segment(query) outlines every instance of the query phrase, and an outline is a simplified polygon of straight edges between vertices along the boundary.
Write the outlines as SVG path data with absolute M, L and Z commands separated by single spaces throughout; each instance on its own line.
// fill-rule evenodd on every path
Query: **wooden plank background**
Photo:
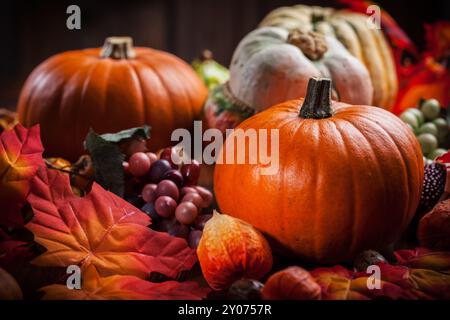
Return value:
M 122 1 L 114 0 L 81 1 L 49 0 L 34 1 L 13 0 L 3 0 L 1 4 L 0 17 L 0 38 L 2 42 L 0 49 L 0 107 L 14 108 L 21 86 L 32 69 L 42 61 L 52 55 L 62 51 L 97 46 L 101 46 L 105 38 L 112 35 L 128 35 L 133 37 L 135 45 L 146 46 L 169 51 L 188 61 L 192 60 L 205 48 L 212 50 L 217 60 L 227 66 L 235 47 L 241 38 L 255 27 L 262 18 L 271 10 L 279 6 L 302 3 L 337 7 L 337 1 L 327 0 L 149 0 Z M 397 0 L 377 1 L 392 14 L 398 22 L 419 45 L 423 44 L 423 23 L 443 19 L 449 19 L 450 1 L 432 1 L 430 5 L 421 1 Z M 78 4 L 81 9 L 82 30 L 71 30 L 66 29 L 66 7 L 71 4 Z

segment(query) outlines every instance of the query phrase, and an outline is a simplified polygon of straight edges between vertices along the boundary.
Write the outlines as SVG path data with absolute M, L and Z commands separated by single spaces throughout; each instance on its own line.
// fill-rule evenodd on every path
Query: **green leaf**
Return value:
M 130 138 L 134 136 L 139 136 L 145 139 L 149 139 L 150 137 L 150 133 L 151 127 L 147 125 L 142 126 L 144 127 L 137 127 L 129 129 L 124 130 L 116 133 L 110 133 L 102 134 L 100 137 L 109 142 L 115 143 L 119 143 L 121 140 Z
M 230 111 L 228 112 L 239 114 L 242 119 L 246 119 L 254 114 L 254 111 L 250 109 L 246 109 L 232 101 L 225 95 L 223 85 L 219 85 L 212 90 L 211 94 L 213 99 L 218 106 L 216 116 L 225 111 Z
M 141 132 L 145 134 L 147 129 L 141 128 L 136 128 L 128 130 L 122 131 L 116 134 L 108 134 L 105 139 L 104 135 L 98 135 L 91 128 L 86 138 L 85 146 L 91 155 L 95 172 L 95 180 L 104 188 L 121 197 L 124 195 L 124 177 L 123 162 L 125 158 L 116 142 L 126 138 L 131 134 L 131 136 L 137 132 Z

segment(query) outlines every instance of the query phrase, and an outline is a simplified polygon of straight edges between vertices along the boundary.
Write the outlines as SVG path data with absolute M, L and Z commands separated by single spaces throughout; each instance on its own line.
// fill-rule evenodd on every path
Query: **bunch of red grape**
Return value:
M 197 185 L 200 172 L 200 165 L 196 160 L 192 160 L 188 163 L 179 166 L 173 162 L 175 149 L 168 147 L 161 152 L 159 159 L 155 153 L 139 151 L 132 153 L 124 164 L 124 168 L 126 175 L 126 199 L 151 217 L 153 229 L 169 233 L 170 235 L 186 239 L 192 248 L 196 248 L 201 237 L 204 225 L 211 217 L 211 206 L 213 198 L 212 193 L 207 189 Z

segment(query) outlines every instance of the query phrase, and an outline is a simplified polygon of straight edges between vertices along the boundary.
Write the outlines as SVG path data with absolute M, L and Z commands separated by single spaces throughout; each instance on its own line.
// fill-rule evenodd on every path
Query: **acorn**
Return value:
M 228 291 L 227 298 L 231 300 L 261 300 L 261 291 L 264 285 L 260 282 L 256 280 L 250 279 L 241 279 L 234 282 Z
M 430 211 L 437 203 L 443 194 L 446 182 L 446 169 L 444 165 L 435 161 L 430 164 L 426 164 L 424 172 L 424 180 L 418 210 L 418 212 L 422 212 L 424 213 Z
M 384 256 L 383 256 L 379 253 L 377 251 L 371 250 L 365 250 L 357 256 L 354 260 L 353 265 L 355 270 L 361 272 L 366 272 L 367 268 L 371 265 L 377 265 L 381 263 L 387 263 L 387 261 Z

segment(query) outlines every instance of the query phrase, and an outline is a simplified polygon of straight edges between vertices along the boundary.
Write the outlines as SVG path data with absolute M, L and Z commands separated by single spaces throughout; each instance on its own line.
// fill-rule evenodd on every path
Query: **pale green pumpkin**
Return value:
M 290 30 L 300 29 L 306 32 L 313 31 L 335 38 L 345 46 L 349 52 L 357 58 L 365 65 L 369 72 L 374 90 L 372 105 L 382 107 L 390 111 L 395 101 L 398 89 L 398 81 L 396 73 L 394 58 L 390 47 L 383 33 L 383 30 L 372 27 L 369 22 L 370 20 L 368 15 L 348 11 L 316 6 L 296 5 L 291 7 L 280 7 L 270 12 L 260 23 L 260 27 L 274 26 Z
M 312 32 L 304 32 L 300 30 L 295 30 L 290 32 L 283 28 L 273 27 L 264 27 L 255 30 L 242 39 L 234 53 L 230 67 L 230 75 L 229 86 L 232 93 L 235 97 L 257 112 L 275 104 L 305 96 L 308 80 L 313 77 L 325 77 L 333 79 L 333 99 L 353 104 L 364 105 L 370 105 L 373 97 L 373 87 L 369 73 L 365 66 L 344 47 L 337 39 Z

